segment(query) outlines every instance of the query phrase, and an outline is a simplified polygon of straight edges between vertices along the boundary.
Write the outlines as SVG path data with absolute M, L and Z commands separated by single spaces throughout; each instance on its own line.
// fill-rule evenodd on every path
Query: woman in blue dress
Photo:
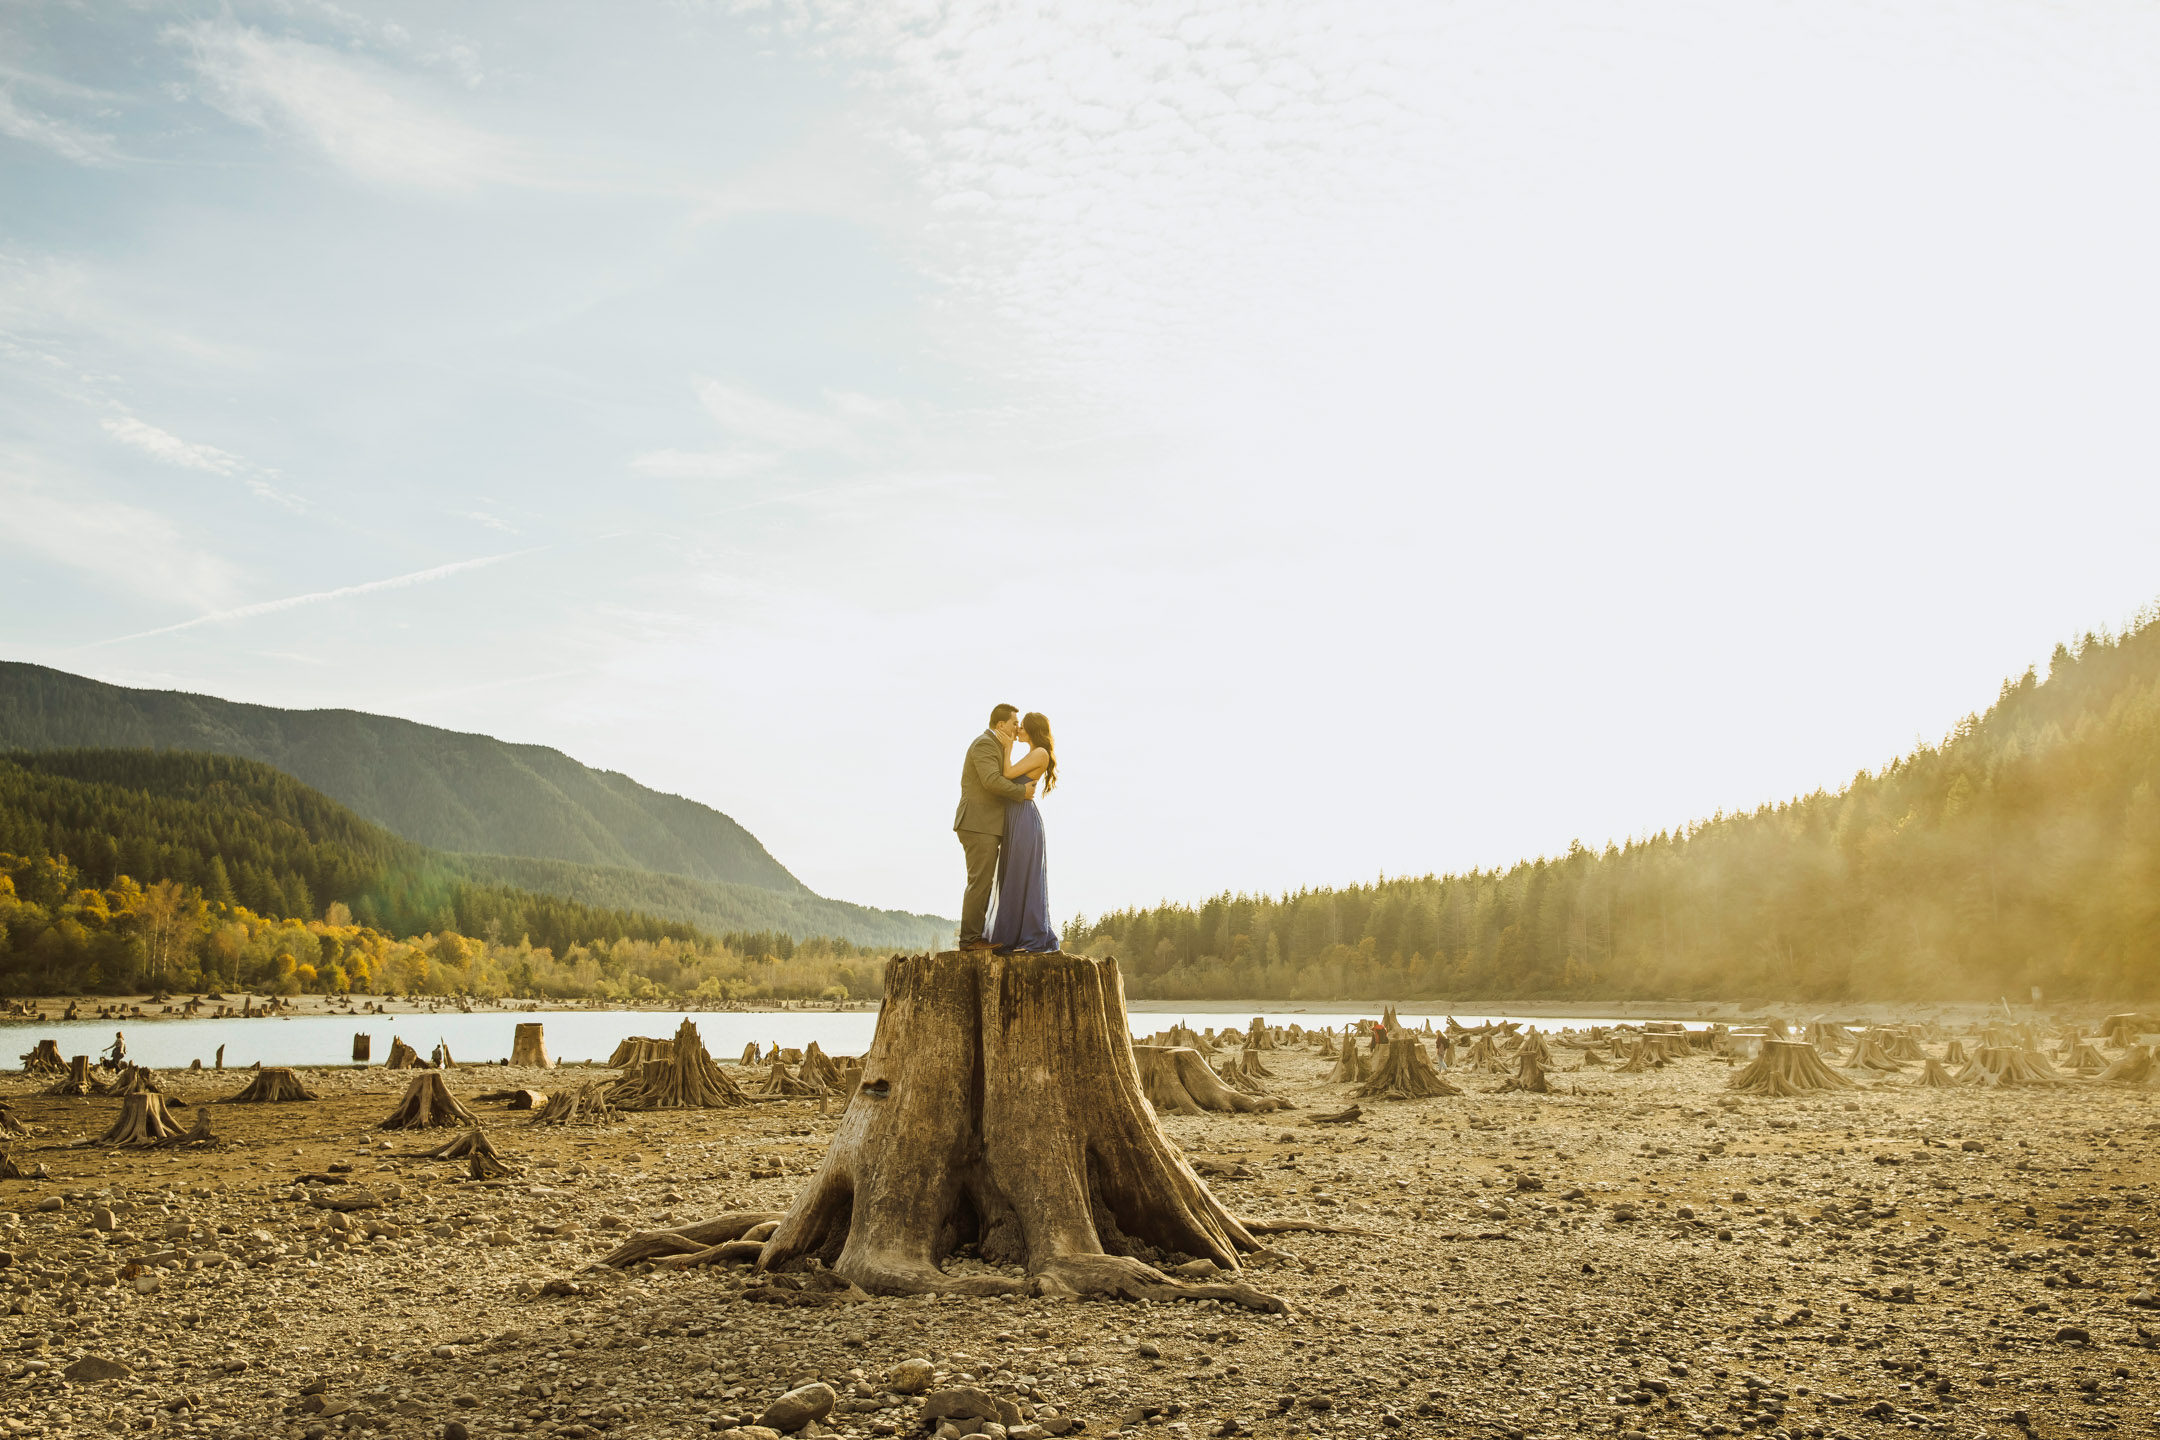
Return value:
M 994 911 L 986 936 L 995 950 L 1008 953 L 1056 953 L 1061 942 L 1050 920 L 1043 821 L 1034 799 L 1009 804 L 1004 842 L 1000 853 Z M 1039 780 L 1038 790 L 1045 795 L 1055 788 L 1058 774 L 1054 743 L 1048 719 L 1037 711 L 1023 715 L 1019 735 L 1030 747 L 1016 760 L 1008 762 L 1003 773 L 1008 780 Z

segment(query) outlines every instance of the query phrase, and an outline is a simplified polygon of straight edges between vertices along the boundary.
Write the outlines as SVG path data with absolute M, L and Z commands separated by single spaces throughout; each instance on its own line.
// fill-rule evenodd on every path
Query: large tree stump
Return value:
M 1358 1099 L 1416 1099 L 1462 1094 L 1460 1090 L 1443 1077 L 1423 1050 L 1422 1040 L 1404 1031 L 1387 1042 L 1375 1058 L 1370 1077 L 1354 1092 Z
M 841 1069 L 822 1049 L 817 1042 L 813 1041 L 805 1048 L 803 1059 L 797 1071 L 803 1082 L 818 1087 L 823 1091 L 829 1091 L 839 1085 L 841 1078 Z
M 645 1061 L 638 1069 L 623 1076 L 610 1091 L 609 1100 L 615 1107 L 628 1110 L 646 1110 L 662 1108 L 733 1108 L 748 1105 L 750 1100 L 711 1057 L 704 1046 L 695 1025 L 685 1017 L 664 1058 Z
M 773 1270 L 815 1257 L 844 1279 L 874 1293 L 1099 1293 L 1131 1299 L 1217 1299 L 1280 1312 L 1284 1303 L 1238 1283 L 1181 1284 L 1148 1262 L 1205 1259 L 1231 1272 L 1263 1244 L 1220 1205 L 1165 1135 L 1143 1096 L 1116 962 L 1062 954 L 1004 956 L 977 951 L 892 959 L 885 970 L 885 1001 L 860 1085 L 821 1166 L 765 1245 L 759 1264 Z M 948 1275 L 939 1262 L 970 1241 L 988 1264 L 1023 1267 L 1026 1276 Z
M 68 1066 L 58 1050 L 57 1041 L 51 1037 L 37 1041 L 32 1051 L 22 1055 L 23 1071 L 28 1076 L 57 1076 L 67 1072 Z
M 90 1056 L 78 1054 L 69 1061 L 65 1073 L 61 1079 L 42 1093 L 48 1096 L 84 1098 L 100 1092 L 100 1088 L 91 1075 Z
M 466 1126 L 477 1127 L 478 1119 L 451 1095 L 440 1072 L 429 1070 L 414 1077 L 397 1107 L 378 1127 L 387 1130 L 461 1127 Z
M 1857 1088 L 1854 1081 L 1830 1068 L 1813 1046 L 1803 1041 L 1790 1041 L 1766 1037 L 1755 1060 L 1732 1077 L 1728 1088 L 1747 1093 L 1777 1096 L 1790 1096 L 1825 1091 Z
M 1959 1083 L 1984 1087 L 2057 1086 L 2070 1083 L 2070 1078 L 2058 1072 L 2043 1058 L 2034 1054 L 2023 1045 L 2004 1044 L 1979 1046 L 1972 1059 L 1955 1077 Z
M 139 1091 L 125 1096 L 120 1114 L 110 1129 L 95 1142 L 105 1146 L 152 1146 L 182 1135 L 185 1130 L 168 1110 L 163 1096 L 155 1091 Z
M 1370 1078 L 1375 1065 L 1366 1058 L 1357 1046 L 1353 1035 L 1346 1034 L 1335 1065 L 1328 1076 L 1329 1083 L 1361 1083 Z
M 1189 1048 L 1134 1045 L 1132 1051 L 1145 1098 L 1159 1110 L 1191 1115 L 1209 1111 L 1224 1113 L 1257 1113 L 1291 1108 L 1289 1101 L 1277 1096 L 1245 1093 L 1229 1087 L 1196 1051 Z
M 668 1058 L 671 1042 L 661 1038 L 633 1036 L 620 1041 L 607 1062 L 607 1068 L 636 1071 L 649 1061 Z
M 319 1097 L 309 1091 L 289 1067 L 273 1066 L 261 1069 L 242 1090 L 217 1103 L 284 1103 L 314 1101 Z
M 510 1065 L 544 1069 L 553 1069 L 553 1063 L 545 1048 L 543 1024 L 538 1022 L 516 1023 Z

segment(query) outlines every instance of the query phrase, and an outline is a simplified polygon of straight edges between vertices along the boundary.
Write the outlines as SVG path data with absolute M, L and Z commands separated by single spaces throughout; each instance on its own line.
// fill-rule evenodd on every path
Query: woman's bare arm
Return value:
M 1036 748 L 1028 751 L 1016 761 L 1008 763 L 1004 770 L 1005 778 L 1014 780 L 1037 777 L 1046 770 L 1049 758 L 1046 750 Z

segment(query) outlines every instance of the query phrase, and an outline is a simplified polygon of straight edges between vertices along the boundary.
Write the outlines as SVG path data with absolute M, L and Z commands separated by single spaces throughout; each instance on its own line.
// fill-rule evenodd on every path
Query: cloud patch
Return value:
M 101 427 L 114 438 L 164 463 L 237 479 L 257 497 L 297 513 L 306 509 L 305 503 L 270 483 L 278 472 L 255 465 L 239 456 L 204 443 L 190 442 L 132 416 L 102 419 Z

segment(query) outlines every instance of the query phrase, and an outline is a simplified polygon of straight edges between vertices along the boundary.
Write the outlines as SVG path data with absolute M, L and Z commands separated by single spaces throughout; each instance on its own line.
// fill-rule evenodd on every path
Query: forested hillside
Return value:
M 2150 616 L 2126 634 L 2057 648 L 2044 681 L 2031 672 L 2006 684 L 1987 714 L 1963 720 L 1941 746 L 1926 746 L 1848 786 L 1594 850 L 1573 844 L 1564 854 L 1496 869 L 1259 898 L 1225 895 L 1201 905 L 1124 911 L 1067 926 L 1067 947 L 1120 956 L 1134 994 L 1159 997 L 1446 998 L 1596 997 L 1786 999 L 2023 997 L 2036 985 L 2050 998 L 2150 999 L 2160 991 L 2160 627 Z
M 463 857 L 434 853 L 368 823 L 320 793 L 265 765 L 230 756 L 137 750 L 76 750 L 0 755 L 0 987 L 12 993 L 263 983 L 338 990 L 394 983 L 408 989 L 493 987 L 494 993 L 594 994 L 630 976 L 664 991 L 717 983 L 779 985 L 772 993 L 820 993 L 837 982 L 831 961 L 849 966 L 838 984 L 867 992 L 860 952 L 844 942 L 800 943 L 783 930 L 709 938 L 689 924 L 507 885 Z M 610 977 L 592 955 L 617 956 L 622 972 Z
M 287 710 L 183 693 L 123 688 L 35 665 L 0 662 L 0 749 L 150 748 L 207 752 L 248 757 L 284 771 L 405 839 L 444 851 L 526 856 L 657 872 L 804 895 L 811 893 L 746 830 L 724 814 L 681 797 L 655 792 L 620 774 L 592 769 L 557 751 L 346 710 Z

